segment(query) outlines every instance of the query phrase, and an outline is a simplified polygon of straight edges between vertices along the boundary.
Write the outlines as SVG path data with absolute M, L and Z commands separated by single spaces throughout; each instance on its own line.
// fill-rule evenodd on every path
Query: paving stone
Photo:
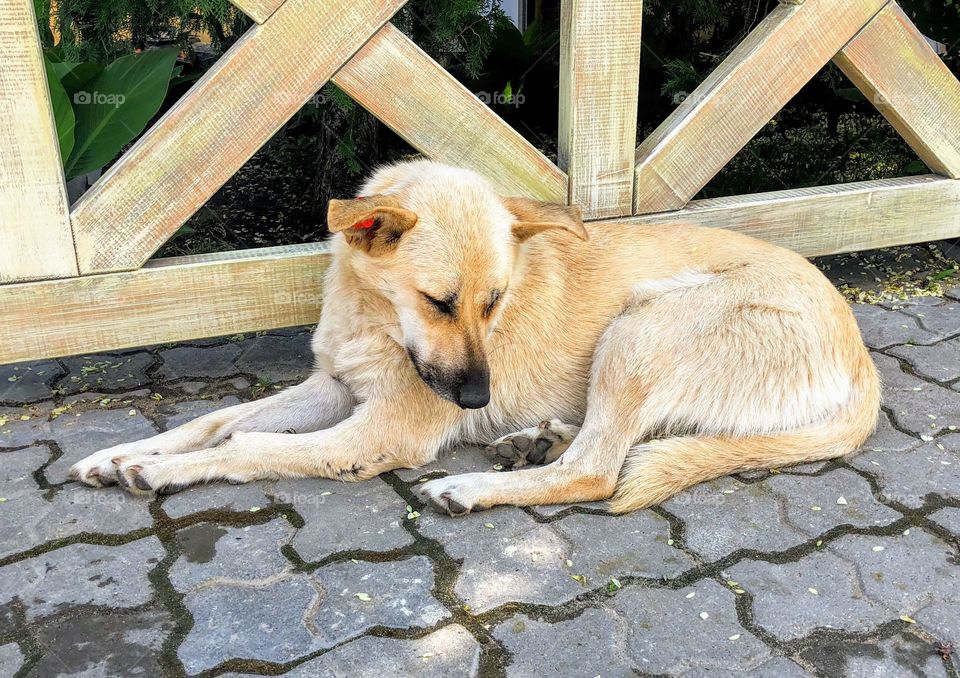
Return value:
M 911 366 L 916 373 L 939 382 L 948 382 L 960 377 L 960 338 L 939 342 L 931 346 L 910 345 L 894 347 L 888 350 L 892 354 L 904 358 Z
M 240 370 L 234 365 L 235 359 L 241 354 L 242 350 L 238 344 L 227 344 L 209 348 L 186 346 L 176 347 L 160 351 L 159 356 L 162 360 L 162 364 L 158 371 L 158 376 L 165 380 L 170 380 L 188 377 L 214 378 L 227 377 L 237 374 Z
M 626 515 L 613 517 L 584 514 L 571 514 L 551 526 L 570 543 L 568 558 L 573 564 L 570 569 L 574 574 L 585 576 L 590 588 L 608 583 L 611 579 L 632 576 L 660 579 L 673 579 L 697 564 L 684 552 L 670 544 L 670 525 L 665 519 L 650 511 L 636 511 Z
M 485 457 L 480 447 L 466 445 L 443 451 L 437 460 L 421 467 L 413 469 L 399 469 L 395 471 L 396 475 L 406 482 L 412 482 L 427 474 L 437 472 L 444 472 L 450 475 L 472 472 L 490 471 L 493 467 L 492 462 Z
M 883 391 L 884 402 L 900 428 L 916 434 L 931 435 L 950 426 L 960 427 L 960 394 L 937 385 L 921 380 L 902 371 L 898 361 L 892 357 L 874 353 L 873 357 L 880 371 L 884 386 Z
M 321 568 L 312 575 L 298 574 L 256 585 L 219 585 L 192 591 L 185 596 L 184 603 L 194 616 L 194 626 L 178 649 L 178 656 L 190 674 L 209 669 L 230 658 L 255 659 L 277 662 L 286 662 L 318 650 L 332 647 L 377 626 L 393 628 L 429 627 L 450 615 L 432 596 L 433 575 L 429 560 L 419 556 L 402 561 L 381 563 L 344 562 Z M 357 593 L 368 593 L 370 601 L 359 600 Z
M 267 334 L 272 335 L 288 337 L 293 336 L 301 336 L 306 335 L 305 339 L 309 340 L 315 325 L 306 325 L 300 326 L 274 329 L 268 331 Z
M 920 445 L 921 441 L 898 430 L 893 427 L 888 416 L 885 412 L 881 412 L 878 419 L 877 429 L 873 435 L 866 441 L 861 449 L 865 451 L 905 451 L 913 449 Z
M 157 431 L 153 424 L 135 408 L 119 410 L 93 410 L 77 414 L 68 412 L 48 422 L 41 422 L 39 426 L 38 439 L 46 439 L 55 440 L 64 454 L 46 469 L 46 477 L 52 483 L 62 482 L 68 479 L 68 470 L 74 463 L 95 452 L 125 442 L 129 442 L 156 435 Z M 131 410 L 136 414 L 130 415 Z
M 565 564 L 570 556 L 571 547 L 552 525 L 537 523 L 521 510 L 510 507 L 499 507 L 455 519 L 425 511 L 417 521 L 417 529 L 423 535 L 439 541 L 450 556 L 463 562 L 454 589 L 457 595 L 477 613 L 485 611 L 511 601 L 551 605 L 556 605 L 571 599 L 585 591 L 584 586 L 572 578 L 577 572 Z
M 789 524 L 812 538 L 840 525 L 850 525 L 858 527 L 872 527 L 891 523 L 901 518 L 902 514 L 878 502 L 873 495 L 869 483 L 853 471 L 840 469 L 815 477 L 776 475 L 763 482 L 780 498 L 786 520 Z
M 942 509 L 929 516 L 930 519 L 947 529 L 960 539 L 960 508 L 954 507 Z
M 848 535 L 830 543 L 828 549 L 857 566 L 865 596 L 885 606 L 891 613 L 891 619 L 904 614 L 914 619 L 934 635 L 956 645 L 960 644 L 960 568 L 957 567 L 955 549 L 935 536 L 921 529 L 911 528 L 908 533 L 885 537 L 862 535 Z
M 58 549 L 0 568 L 0 604 L 19 597 L 26 608 L 27 620 L 32 620 L 81 605 L 98 605 L 112 608 L 131 607 L 146 603 L 152 595 L 147 575 L 165 555 L 160 543 L 155 537 L 148 537 L 122 545 L 110 546 L 75 544 Z
M 376 626 L 395 628 L 427 628 L 451 615 L 433 596 L 434 576 L 430 560 L 422 555 L 400 561 L 379 563 L 346 561 L 326 566 L 315 571 L 314 578 L 320 587 L 321 595 L 320 603 L 309 620 L 314 634 L 327 646 L 332 646 Z M 365 602 L 356 596 L 365 592 L 371 599 Z
M 903 308 L 902 312 L 917 318 L 920 325 L 935 335 L 938 340 L 960 334 L 960 305 L 955 300 L 941 299 L 936 304 L 926 305 L 910 305 Z
M 176 539 L 183 552 L 170 569 L 170 580 L 176 589 L 184 591 L 203 583 L 209 585 L 210 580 L 252 581 L 274 576 L 289 569 L 292 565 L 280 552 L 280 548 L 289 542 L 296 530 L 291 524 L 281 517 L 264 524 L 241 527 L 224 527 L 211 522 L 203 522 L 192 525 L 177 532 Z
M 826 550 L 820 550 L 805 556 L 797 561 L 780 564 L 751 560 L 741 561 L 729 569 L 728 576 L 753 595 L 753 614 L 756 623 L 782 640 L 789 640 L 805 636 L 816 628 L 842 629 L 853 632 L 870 630 L 897 616 L 882 605 L 867 598 L 863 593 L 855 565 Z
M 745 676 L 749 678 L 769 678 L 773 676 L 780 678 L 809 678 L 813 675 L 794 662 L 782 657 L 772 657 L 766 661 L 749 670 L 735 669 L 736 670 L 698 669 L 683 674 L 684 678 L 741 678 Z
M 731 478 L 723 478 L 702 484 L 686 490 L 663 504 L 663 508 L 685 522 L 685 544 L 708 561 L 714 561 L 741 549 L 764 551 L 782 551 L 808 540 L 808 536 L 783 520 L 780 499 L 765 482 L 745 484 Z
M 177 649 L 178 655 L 188 674 L 195 674 L 213 667 L 233 657 L 278 662 L 287 662 L 322 648 L 323 644 L 311 634 L 304 621 L 311 605 L 318 597 L 318 592 L 307 575 L 299 575 L 257 586 L 216 586 L 187 593 L 182 601 L 194 618 L 194 625 Z
M 865 344 L 872 349 L 883 349 L 896 345 L 904 344 L 908 342 L 933 341 L 937 340 L 937 335 L 921 328 L 916 319 L 898 312 L 889 310 L 880 306 L 867 304 L 855 304 L 851 307 L 856 318 Z
M 924 503 L 925 497 L 931 493 L 948 498 L 960 498 L 960 435 L 951 434 L 924 444 L 917 449 L 907 452 L 871 452 L 858 455 L 850 460 L 850 464 L 871 474 L 878 480 L 882 492 L 880 500 L 893 501 L 912 508 L 920 508 Z
M 406 502 L 382 480 L 377 478 L 362 482 L 349 483 L 320 479 L 308 479 L 276 482 L 271 495 L 275 503 L 290 504 L 305 521 L 305 525 L 297 532 L 292 545 L 299 555 L 308 562 L 318 561 L 338 551 L 362 550 L 367 551 L 387 551 L 411 544 L 415 540 L 402 526 L 402 521 L 407 520 Z
M 19 669 L 22 666 L 24 658 L 18 646 L 14 643 L 8 643 L 0 646 L 0 675 L 7 676 L 13 676 Z
M 135 353 L 82 356 L 67 358 L 62 361 L 70 374 L 58 382 L 57 387 L 63 390 L 64 394 L 71 394 L 89 390 L 99 390 L 136 389 L 151 383 L 152 379 L 147 374 L 147 370 L 157 361 L 153 355 L 143 350 Z
M 153 523 L 146 503 L 117 489 L 96 490 L 71 484 L 59 490 L 42 490 L 32 475 L 48 460 L 50 453 L 46 447 L 31 447 L 0 454 L 0 496 L 4 501 L 0 502 L 0 558 L 24 551 L 54 539 L 64 538 L 82 533 L 124 534 L 139 528 L 148 527 Z
M 233 396 L 227 396 L 217 400 L 199 400 L 163 405 L 160 411 L 166 418 L 165 425 L 165 430 L 170 430 L 189 422 L 199 417 L 224 408 L 240 404 L 240 400 Z
M 66 373 L 56 361 L 48 360 L 43 361 L 5 365 L 0 365 L 0 401 L 14 403 L 29 403 L 46 398 L 50 398 L 53 394 L 50 385 L 53 380 Z
M 770 658 L 770 651 L 763 643 L 739 624 L 735 604 L 735 594 L 715 581 L 703 580 L 693 585 L 677 590 L 626 587 L 615 596 L 611 605 L 628 623 L 628 647 L 635 667 L 649 674 L 683 674 L 693 671 L 748 671 L 757 667 Z
M 610 609 L 601 608 L 586 610 L 576 618 L 551 624 L 533 619 L 521 613 L 498 624 L 493 634 L 514 657 L 506 669 L 506 675 L 525 678 L 536 676 L 632 676 L 632 662 L 627 649 L 629 623 Z
M 838 641 L 827 639 L 818 641 L 802 653 L 802 657 L 817 667 L 824 675 L 851 678 L 886 678 L 890 676 L 914 676 L 918 678 L 933 678 L 947 675 L 943 663 L 935 651 L 935 647 L 915 636 L 904 633 L 876 642 L 850 640 Z
M 313 335 L 304 333 L 286 337 L 282 336 L 267 335 L 247 340 L 242 345 L 242 353 L 235 363 L 241 372 L 255 375 L 260 379 L 273 383 L 291 381 L 302 381 L 311 374 L 313 366 L 313 355 L 309 345 Z
M 261 481 L 238 485 L 234 485 L 224 482 L 213 482 L 209 484 L 192 486 L 178 493 L 165 498 L 162 505 L 163 510 L 170 518 L 178 518 L 203 511 L 217 510 L 221 511 L 244 512 L 265 507 L 270 503 L 268 497 L 272 483 L 267 481 Z
M 104 678 L 110 676 L 158 676 L 166 674 L 160 660 L 164 641 L 175 625 L 166 611 L 156 609 L 136 610 L 111 610 L 68 617 L 42 625 L 38 633 L 38 641 L 44 653 L 27 675 L 38 678 L 64 677 Z
M 399 640 L 376 637 L 364 637 L 348 643 L 301 665 L 284 674 L 284 678 L 308 678 L 357 675 L 360 666 L 364 675 L 398 678 L 446 678 L 450 676 L 465 677 L 476 676 L 479 662 L 480 646 L 462 626 L 452 624 L 421 638 L 410 640 Z M 226 674 L 227 677 L 256 674 Z
M 184 382 L 180 382 L 170 386 L 189 395 L 197 395 L 207 387 L 207 383 L 200 381 L 186 381 Z

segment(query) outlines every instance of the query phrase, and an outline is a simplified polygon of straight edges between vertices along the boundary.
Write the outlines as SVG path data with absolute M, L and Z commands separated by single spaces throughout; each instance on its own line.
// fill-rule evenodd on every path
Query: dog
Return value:
M 621 513 L 657 504 L 695 483 L 733 473 L 827 459 L 855 452 L 876 427 L 880 400 L 880 381 L 848 304 L 816 267 L 794 252 L 723 229 L 582 222 L 578 208 L 520 197 L 503 197 L 478 173 L 419 159 L 380 168 L 365 182 L 360 199 L 329 202 L 332 260 L 326 275 L 323 312 L 311 342 L 316 365 L 309 379 L 270 397 L 219 410 L 157 436 L 96 452 L 71 468 L 72 477 L 92 487 L 118 483 L 133 493 L 169 493 L 200 482 L 316 477 L 353 481 L 428 463 L 453 443 L 491 443 L 489 450 L 512 472 L 469 473 L 438 478 L 417 486 L 423 502 L 454 516 L 498 505 L 533 505 L 610 500 L 610 511 Z

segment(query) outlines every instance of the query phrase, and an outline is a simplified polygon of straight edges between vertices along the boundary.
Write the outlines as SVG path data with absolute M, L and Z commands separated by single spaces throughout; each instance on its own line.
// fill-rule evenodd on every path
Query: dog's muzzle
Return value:
M 414 351 L 408 348 L 407 352 L 420 378 L 436 393 L 443 398 L 452 402 L 464 409 L 478 409 L 486 406 L 490 400 L 489 377 L 489 370 L 486 365 L 478 366 L 455 372 L 448 371 L 439 369 L 433 365 L 422 362 Z

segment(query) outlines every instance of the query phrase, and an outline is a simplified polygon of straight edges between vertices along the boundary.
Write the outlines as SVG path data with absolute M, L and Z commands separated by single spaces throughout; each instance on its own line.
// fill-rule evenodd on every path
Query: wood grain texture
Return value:
M 229 0 L 232 4 L 257 23 L 263 23 L 283 4 L 284 0 Z
M 548 159 L 395 27 L 388 23 L 356 53 L 332 78 L 334 83 L 413 146 L 433 159 L 472 169 L 492 180 L 505 194 L 526 196 L 562 202 L 566 202 L 566 175 Z
M 322 279 L 329 257 L 325 244 L 316 244 L 250 250 L 238 253 L 159 259 L 135 271 L 0 286 L 0 364 L 25 360 L 116 349 L 263 329 L 316 323 L 319 319 Z
M 693 201 L 680 211 L 642 215 L 613 221 L 642 225 L 665 225 L 683 223 L 731 229 L 792 249 L 806 256 L 815 256 L 956 237 L 960 236 L 960 182 L 933 175 L 862 182 Z
M 904 138 L 932 171 L 955 179 L 960 177 L 960 84 L 899 6 L 892 3 L 883 9 L 835 58 L 835 62 Z
M 78 274 L 68 214 L 68 204 L 56 129 L 50 100 L 32 0 L 4 0 L 0 5 L 0 52 L 3 56 L 3 65 L 0 69 L 0 216 L 0 283 L 19 280 L 70 276 Z
M 403 4 L 402 0 L 341 2 L 334 0 L 286 0 L 267 21 L 250 29 L 163 118 L 124 155 L 74 206 L 72 220 L 80 269 L 83 274 L 137 268 L 160 246 L 294 114 L 365 41 Z
M 779 4 L 761 23 L 674 111 L 637 149 L 634 213 L 647 213 L 679 209 L 702 189 L 708 182 L 885 4 L 887 0 L 807 0 L 801 5 Z
M 564 0 L 561 4 L 559 127 L 559 163 L 569 176 L 569 201 L 580 206 L 586 219 L 632 214 L 641 42 L 642 0 Z

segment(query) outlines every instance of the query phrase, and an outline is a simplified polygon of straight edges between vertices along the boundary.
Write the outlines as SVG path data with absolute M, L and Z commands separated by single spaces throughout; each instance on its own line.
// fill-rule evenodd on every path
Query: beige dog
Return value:
M 612 510 L 622 512 L 655 504 L 696 483 L 733 472 L 836 457 L 855 451 L 875 428 L 879 404 L 879 379 L 846 302 L 811 264 L 795 253 L 726 230 L 581 223 L 577 209 L 520 198 L 502 198 L 477 174 L 424 160 L 382 168 L 366 183 L 362 200 L 331 201 L 328 222 L 334 236 L 322 317 L 312 342 L 317 365 L 311 378 L 272 397 L 220 410 L 156 437 L 99 451 L 72 467 L 73 477 L 94 487 L 119 482 L 133 492 L 173 491 L 194 483 L 300 477 L 358 480 L 432 461 L 443 448 L 462 441 L 495 442 L 490 449 L 507 463 L 538 466 L 509 473 L 473 473 L 436 479 L 419 486 L 422 499 L 453 515 L 501 504 L 528 505 L 612 499 Z

